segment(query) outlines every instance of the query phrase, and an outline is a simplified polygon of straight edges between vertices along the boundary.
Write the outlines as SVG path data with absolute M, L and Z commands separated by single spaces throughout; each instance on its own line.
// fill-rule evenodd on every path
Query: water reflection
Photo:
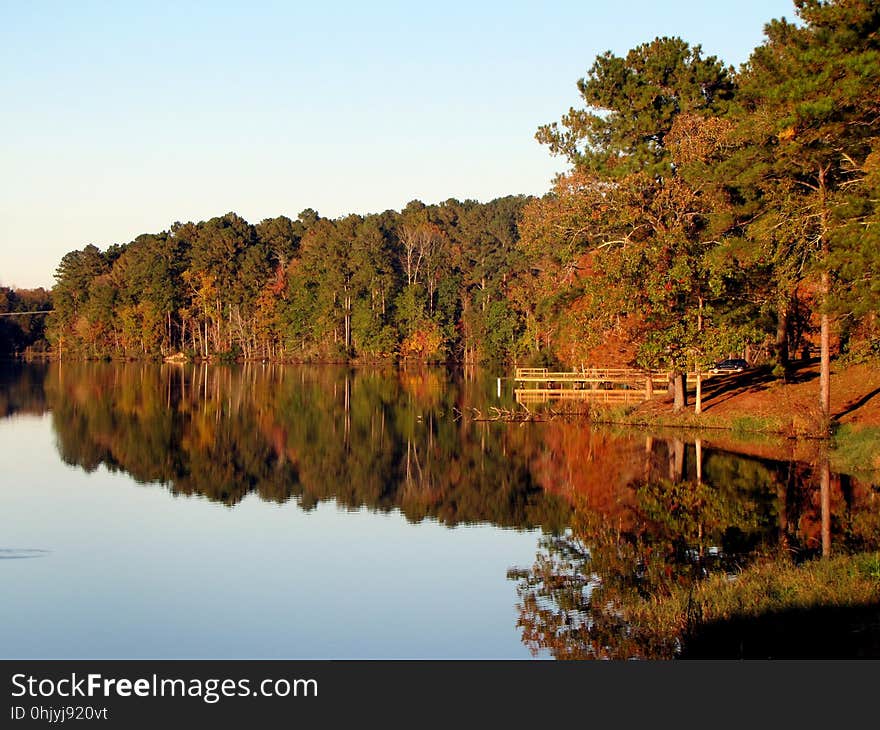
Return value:
M 602 478 L 601 467 L 591 468 L 596 451 L 588 452 L 585 471 L 565 470 L 566 460 L 547 459 L 565 472 L 559 480 L 569 491 L 574 509 L 571 529 L 563 535 L 544 536 L 533 567 L 511 570 L 509 576 L 518 582 L 519 622 L 524 642 L 536 653 L 548 651 L 556 658 L 673 658 L 678 656 L 743 657 L 801 656 L 806 657 L 880 656 L 880 561 L 876 552 L 880 547 L 880 487 L 847 475 L 830 473 L 828 455 L 818 446 L 813 463 L 751 459 L 674 438 L 661 442 L 649 437 L 644 440 L 643 473 L 635 475 L 639 454 L 633 439 L 626 457 L 632 478 L 626 485 Z M 839 553 L 839 560 L 816 561 Z
M 141 483 L 164 482 L 175 494 L 200 495 L 232 506 L 252 491 L 265 500 L 283 502 L 293 498 L 306 511 L 326 499 L 347 507 L 388 511 L 399 508 L 412 522 L 431 517 L 445 524 L 488 522 L 505 527 L 562 529 L 568 522 L 571 507 L 562 496 L 542 490 L 528 468 L 536 444 L 527 430 L 500 428 L 460 416 L 461 410 L 486 401 L 484 383 L 471 379 L 454 379 L 442 371 L 422 369 L 392 373 L 341 368 L 256 366 L 224 368 L 89 364 L 74 366 L 47 370 L 44 396 L 52 415 L 59 450 L 65 462 L 91 471 L 103 464 L 112 470 L 123 470 Z
M 44 557 L 50 552 L 42 549 L 16 549 L 0 548 L 0 560 L 9 560 L 28 559 Z
M 16 361 L 0 362 L 0 418 L 21 414 L 39 415 L 45 412 L 47 408 L 44 384 L 48 368 L 45 364 L 38 363 L 32 364 L 26 364 Z
M 386 371 L 332 367 L 198 367 L 66 363 L 61 367 L 15 367 L 0 374 L 0 414 L 51 412 L 57 447 L 64 461 L 90 472 L 103 465 L 143 483 L 162 483 L 175 494 L 201 496 L 233 507 L 251 493 L 271 502 L 295 501 L 305 511 L 325 502 L 382 512 L 401 511 L 412 523 L 431 518 L 447 526 L 469 523 L 544 530 L 534 564 L 512 568 L 522 641 L 534 654 L 564 658 L 793 655 L 799 645 L 804 655 L 880 655 L 879 567 L 871 556 L 880 546 L 880 488 L 869 479 L 832 471 L 824 446 L 771 442 L 733 445 L 723 438 L 589 429 L 583 422 L 491 423 L 474 418 L 496 403 L 494 377 L 419 368 Z M 841 594 L 817 595 L 836 582 Z

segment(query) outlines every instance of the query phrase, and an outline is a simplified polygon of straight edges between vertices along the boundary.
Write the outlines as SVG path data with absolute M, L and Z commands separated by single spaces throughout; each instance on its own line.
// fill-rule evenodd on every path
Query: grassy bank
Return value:
M 833 447 L 830 452 L 831 466 L 836 471 L 847 473 L 875 473 L 880 472 L 880 427 L 842 425 L 835 432 L 832 441 Z
M 645 642 L 655 647 L 664 647 L 669 656 L 694 657 L 705 656 L 739 658 L 880 656 L 880 553 L 865 553 L 817 560 L 800 565 L 778 561 L 755 566 L 735 575 L 715 575 L 689 588 L 679 588 L 667 597 L 649 600 L 628 608 L 628 619 L 644 636 Z M 808 644 L 803 641 L 803 636 L 810 636 Z
M 839 365 L 832 372 L 832 398 L 830 418 L 825 418 L 818 406 L 818 368 L 815 362 L 800 364 L 785 382 L 775 377 L 768 368 L 756 368 L 736 375 L 717 377 L 705 384 L 700 414 L 695 413 L 693 393 L 689 393 L 689 407 L 674 413 L 670 398 L 659 398 L 641 403 L 603 408 L 599 405 L 591 406 L 590 417 L 594 422 L 649 427 L 667 427 L 686 429 L 725 430 L 743 438 L 758 434 L 769 434 L 795 439 L 827 439 L 840 435 L 841 441 L 873 443 L 875 439 L 870 430 L 880 430 L 880 367 L 875 363 L 847 367 Z M 857 440 L 855 434 L 865 431 Z
M 798 424 L 794 429 L 781 418 L 769 416 L 756 416 L 745 413 L 741 415 L 731 414 L 718 415 L 704 414 L 695 414 L 690 410 L 678 412 L 662 411 L 652 403 L 645 406 L 632 405 L 607 408 L 599 406 L 591 407 L 589 413 L 590 420 L 595 423 L 657 428 L 716 430 L 730 431 L 739 436 L 770 434 L 791 437 L 816 437 L 816 431 L 805 424 Z

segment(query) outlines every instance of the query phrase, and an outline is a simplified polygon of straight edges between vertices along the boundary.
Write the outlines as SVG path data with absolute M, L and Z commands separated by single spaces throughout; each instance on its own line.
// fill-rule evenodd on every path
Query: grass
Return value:
M 632 405 L 591 409 L 591 420 L 597 423 L 608 423 L 637 426 L 668 427 L 686 429 L 714 429 L 731 431 L 734 436 L 753 438 L 757 435 L 777 434 L 792 435 L 778 418 L 748 415 L 738 416 L 717 416 L 704 414 L 698 415 L 689 410 L 678 413 L 643 411 Z
M 719 636 L 730 639 L 724 632 L 749 629 L 753 643 L 762 630 L 768 646 L 778 639 L 778 627 L 795 616 L 803 623 L 804 617 L 814 617 L 814 628 L 830 633 L 878 632 L 877 622 L 880 617 L 880 552 L 816 560 L 800 565 L 783 560 L 753 566 L 735 575 L 714 575 L 690 588 L 679 587 L 670 595 L 645 601 L 628 609 L 628 618 L 653 646 L 663 646 L 670 656 L 683 647 L 686 655 L 689 641 L 702 641 L 709 632 L 717 646 Z M 855 625 L 846 626 L 838 618 L 852 615 L 853 611 L 862 611 L 857 619 L 847 619 Z M 807 650 L 813 637 L 801 637 Z
M 767 417 L 762 417 L 751 415 L 745 415 L 725 419 L 734 436 L 740 437 L 753 436 L 754 434 L 783 433 L 783 429 L 778 419 Z
M 635 409 L 633 404 L 614 405 L 592 404 L 589 405 L 589 416 L 592 421 L 599 423 L 607 422 L 612 423 L 624 422 L 628 420 Z
M 840 472 L 870 474 L 880 472 L 880 428 L 874 427 L 853 428 L 849 425 L 842 425 L 835 431 L 833 438 L 833 448 L 830 454 L 832 469 Z

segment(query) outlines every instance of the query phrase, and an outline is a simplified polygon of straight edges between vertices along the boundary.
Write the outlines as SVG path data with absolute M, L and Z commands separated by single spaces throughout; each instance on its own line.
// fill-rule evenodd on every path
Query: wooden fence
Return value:
M 588 400 L 593 402 L 626 403 L 652 399 L 658 391 L 665 394 L 670 375 L 669 371 L 653 371 L 630 368 L 586 368 L 576 371 L 552 371 L 546 368 L 517 368 L 514 375 L 515 387 L 514 392 L 517 402 L 523 404 L 544 403 L 554 401 Z M 697 383 L 697 373 L 687 373 L 687 383 Z M 701 373 L 699 377 L 704 381 L 712 376 L 708 373 Z

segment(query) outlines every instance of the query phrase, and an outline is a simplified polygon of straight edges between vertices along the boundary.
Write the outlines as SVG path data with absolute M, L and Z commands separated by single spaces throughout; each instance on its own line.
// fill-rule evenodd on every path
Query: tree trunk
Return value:
M 351 348 L 351 296 L 346 294 L 345 303 L 345 346 L 347 354 Z
M 783 378 L 787 378 L 790 363 L 788 343 L 789 307 L 786 303 L 780 305 L 777 314 L 777 321 L 775 351 L 776 361 L 777 366 L 783 370 Z
M 827 309 L 829 290 L 829 274 L 825 266 L 828 253 L 828 241 L 827 237 L 828 223 L 828 214 L 826 180 L 827 168 L 819 168 L 819 184 L 820 190 L 822 231 L 821 242 L 820 263 L 823 268 L 820 281 L 821 305 L 820 322 L 820 386 L 819 405 L 824 420 L 823 428 L 827 429 L 830 416 L 830 323 Z
M 830 323 L 828 313 L 823 310 L 820 315 L 820 393 L 819 400 L 821 413 L 825 422 L 822 427 L 827 427 L 827 422 L 830 417 Z M 827 272 L 823 272 L 821 276 L 821 283 L 823 303 L 827 300 L 828 290 L 828 281 L 829 277 Z
M 686 374 L 681 372 L 675 372 L 673 375 L 673 411 L 678 412 L 687 407 Z

